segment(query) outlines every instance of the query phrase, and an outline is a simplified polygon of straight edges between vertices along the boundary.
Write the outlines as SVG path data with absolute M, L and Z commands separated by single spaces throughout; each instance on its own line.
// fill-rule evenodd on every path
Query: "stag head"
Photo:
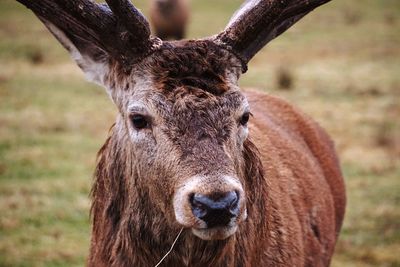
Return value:
M 128 179 L 125 199 L 138 202 L 131 195 L 139 191 L 145 194 L 167 223 L 171 228 L 184 227 L 191 228 L 194 234 L 204 240 L 224 239 L 234 234 L 238 226 L 247 217 L 246 206 L 249 200 L 248 184 L 252 177 L 245 177 L 250 167 L 246 162 L 245 152 L 250 143 L 248 139 L 248 122 L 250 115 L 250 108 L 238 85 L 238 78 L 247 68 L 248 61 L 267 43 L 282 33 L 312 9 L 330 0 L 283 0 L 247 1 L 233 17 L 225 30 L 218 35 L 201 40 L 192 40 L 173 42 L 164 42 L 150 36 L 149 25 L 140 12 L 127 0 L 106 0 L 107 4 L 97 4 L 88 0 L 17 0 L 32 10 L 71 54 L 73 58 L 89 79 L 105 87 L 119 111 L 112 137 L 117 152 L 124 154 L 124 162 L 114 163 L 112 157 L 118 161 L 117 155 L 111 155 L 108 163 L 112 169 L 122 166 L 125 177 L 108 177 L 108 179 Z

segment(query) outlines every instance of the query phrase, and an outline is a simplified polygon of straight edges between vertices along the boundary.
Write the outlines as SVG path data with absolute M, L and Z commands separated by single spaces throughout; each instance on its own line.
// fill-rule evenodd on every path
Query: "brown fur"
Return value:
M 156 74 L 155 79 L 156 87 L 166 91 L 171 91 L 179 87 L 190 88 L 197 88 L 215 95 L 220 95 L 228 90 L 228 87 L 226 86 L 224 62 L 228 61 L 232 56 L 225 51 L 219 48 L 209 41 L 185 41 L 183 42 L 175 42 L 172 50 L 167 44 L 162 50 L 156 52 L 152 64 L 152 72 Z
M 189 15 L 189 11 L 188 0 L 152 0 L 150 10 L 150 19 L 152 23 L 153 28 L 157 36 L 164 40 L 171 39 L 179 40 L 184 38 L 186 32 L 186 28 L 188 21 Z
M 248 217 L 233 236 L 223 240 L 205 241 L 193 235 L 188 228 L 184 231 L 172 253 L 166 259 L 162 266 L 328 266 L 343 219 L 345 200 L 343 180 L 332 142 L 324 131 L 308 117 L 289 104 L 277 98 L 252 91 L 245 92 L 253 115 L 250 122 L 250 139 L 245 140 L 242 146 L 230 143 L 237 130 L 231 120 L 231 112 L 239 107 L 245 97 L 231 84 L 229 77 L 238 74 L 241 66 L 228 52 L 203 42 L 183 42 L 172 44 L 155 54 L 140 66 L 141 72 L 152 76 L 155 89 L 147 94 L 146 100 L 155 103 L 163 119 L 162 132 L 165 136 L 157 152 L 161 158 L 145 160 L 149 153 L 156 153 L 148 148 L 137 148 L 130 139 L 129 128 L 124 108 L 135 84 L 128 76 L 112 76 L 121 73 L 110 71 L 108 80 L 113 82 L 114 99 L 120 108 L 121 114 L 107 141 L 99 153 L 92 194 L 93 198 L 92 214 L 93 230 L 89 266 L 154 266 L 168 250 L 181 226 L 175 220 L 171 205 L 176 183 L 194 174 L 236 173 L 245 191 Z M 222 152 L 221 146 L 227 147 L 228 152 Z M 142 150 L 147 154 L 136 154 Z M 130 75 L 136 75 L 134 69 Z M 232 155 L 227 158 L 225 153 Z

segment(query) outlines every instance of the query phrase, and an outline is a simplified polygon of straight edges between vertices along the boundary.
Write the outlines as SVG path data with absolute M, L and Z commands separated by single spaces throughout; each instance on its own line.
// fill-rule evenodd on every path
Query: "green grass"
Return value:
M 242 87 L 255 87 L 285 98 L 303 109 L 325 127 L 336 142 L 346 179 L 348 199 L 347 213 L 332 266 L 400 266 L 400 122 L 400 13 L 400 2 L 396 0 L 371 0 L 357 1 L 335 0 L 311 14 L 260 52 L 252 61 L 241 81 Z M 96 153 L 106 138 L 108 130 L 114 119 L 116 111 L 103 89 L 85 82 L 83 76 L 63 49 L 29 11 L 12 0 L 1 0 L 0 6 L 0 266 L 82 266 L 87 258 L 90 234 L 89 213 L 89 194 Z M 240 4 L 240 0 L 192 0 L 193 9 L 188 37 L 198 38 L 214 34 L 223 29 L 230 16 Z M 284 69 L 292 83 L 291 90 L 280 89 L 278 75 Z M 146 14 L 147 1 L 134 1 Z

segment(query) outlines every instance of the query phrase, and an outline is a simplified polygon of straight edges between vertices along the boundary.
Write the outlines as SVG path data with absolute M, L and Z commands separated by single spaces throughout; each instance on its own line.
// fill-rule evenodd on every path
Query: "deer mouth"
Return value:
M 222 226 L 211 228 L 192 228 L 192 232 L 193 234 L 201 239 L 209 241 L 212 240 L 221 240 L 226 239 L 235 234 L 238 228 L 237 224 L 230 226 Z

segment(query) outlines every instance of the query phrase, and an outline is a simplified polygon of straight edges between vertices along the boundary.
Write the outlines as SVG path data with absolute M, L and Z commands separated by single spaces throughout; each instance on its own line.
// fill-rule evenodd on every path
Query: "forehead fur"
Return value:
M 163 95 L 176 95 L 176 91 L 180 91 L 180 94 L 184 92 L 191 94 L 195 92 L 200 97 L 211 94 L 217 96 L 221 95 L 228 91 L 230 82 L 229 78 L 233 74 L 237 80 L 241 66 L 232 54 L 209 41 L 182 41 L 167 43 L 159 50 L 153 54 L 150 67 L 154 82 L 155 88 L 162 91 Z

